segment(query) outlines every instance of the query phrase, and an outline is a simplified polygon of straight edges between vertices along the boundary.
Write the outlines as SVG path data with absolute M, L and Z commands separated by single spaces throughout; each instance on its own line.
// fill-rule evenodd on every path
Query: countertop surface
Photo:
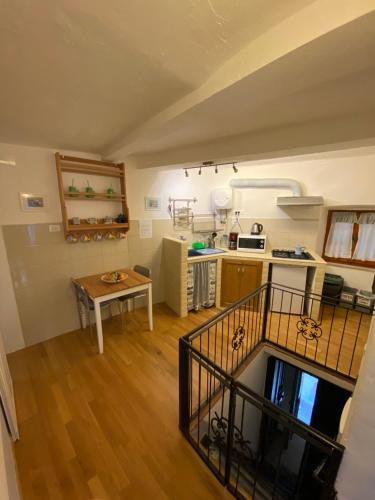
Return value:
M 229 259 L 227 258 L 258 260 L 287 265 L 307 266 L 312 267 L 318 267 L 326 265 L 326 262 L 321 257 L 311 250 L 307 248 L 306 251 L 310 253 L 314 258 L 314 260 L 291 259 L 272 257 L 272 251 L 261 253 L 226 250 L 222 253 L 204 256 L 187 257 L 188 262 L 196 262 L 208 260 L 214 260 L 220 258 Z
M 321 267 L 326 265 L 326 261 L 320 257 L 317 253 L 308 248 L 304 249 L 311 254 L 314 260 L 309 260 L 291 259 L 272 257 L 272 249 L 270 249 L 264 253 L 235 251 L 224 249 L 223 253 L 201 256 L 187 257 L 187 262 L 196 262 L 221 259 L 240 259 L 259 260 L 274 263 L 288 265 L 315 267 Z M 190 244 L 187 241 L 165 235 L 164 238 L 186 247 L 186 255 Z

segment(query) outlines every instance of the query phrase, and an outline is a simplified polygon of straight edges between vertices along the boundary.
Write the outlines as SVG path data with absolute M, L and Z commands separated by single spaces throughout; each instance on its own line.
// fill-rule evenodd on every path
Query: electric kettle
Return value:
M 256 222 L 252 225 L 251 230 L 251 234 L 254 235 L 260 235 L 262 233 L 263 229 L 263 225 L 259 223 Z

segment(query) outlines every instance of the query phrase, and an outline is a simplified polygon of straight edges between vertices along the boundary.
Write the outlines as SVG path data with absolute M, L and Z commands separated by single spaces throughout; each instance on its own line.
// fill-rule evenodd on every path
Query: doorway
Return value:
M 351 396 L 350 392 L 292 365 L 274 357 L 269 357 L 268 362 L 264 396 L 278 407 L 300 420 L 305 424 L 319 430 L 333 439 L 337 437 L 342 410 L 347 400 Z M 277 482 L 276 490 L 279 498 L 293 498 L 314 499 L 319 498 L 321 486 L 320 478 L 325 475 L 324 466 L 327 456 L 317 448 L 311 447 L 304 438 L 288 430 L 279 419 L 265 415 L 262 421 L 260 441 L 261 445 L 261 469 L 271 478 Z

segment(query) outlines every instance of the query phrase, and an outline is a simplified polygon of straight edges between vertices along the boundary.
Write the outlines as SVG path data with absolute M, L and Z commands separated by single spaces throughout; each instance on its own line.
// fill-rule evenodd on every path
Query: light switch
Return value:
M 60 232 L 60 225 L 49 225 L 49 232 Z

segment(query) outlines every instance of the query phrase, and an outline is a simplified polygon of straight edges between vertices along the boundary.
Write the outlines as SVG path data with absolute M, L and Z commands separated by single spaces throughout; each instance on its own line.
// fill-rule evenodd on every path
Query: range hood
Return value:
M 322 196 L 280 196 L 276 198 L 277 202 L 277 206 L 318 206 L 324 204 L 324 200 Z
M 241 189 L 258 188 L 262 189 L 267 188 L 286 189 L 292 191 L 293 195 L 291 196 L 281 196 L 277 197 L 277 206 L 317 206 L 325 204 L 322 196 L 303 196 L 302 188 L 299 182 L 293 179 L 283 178 L 264 178 L 262 179 L 232 179 L 229 185 L 233 188 Z

